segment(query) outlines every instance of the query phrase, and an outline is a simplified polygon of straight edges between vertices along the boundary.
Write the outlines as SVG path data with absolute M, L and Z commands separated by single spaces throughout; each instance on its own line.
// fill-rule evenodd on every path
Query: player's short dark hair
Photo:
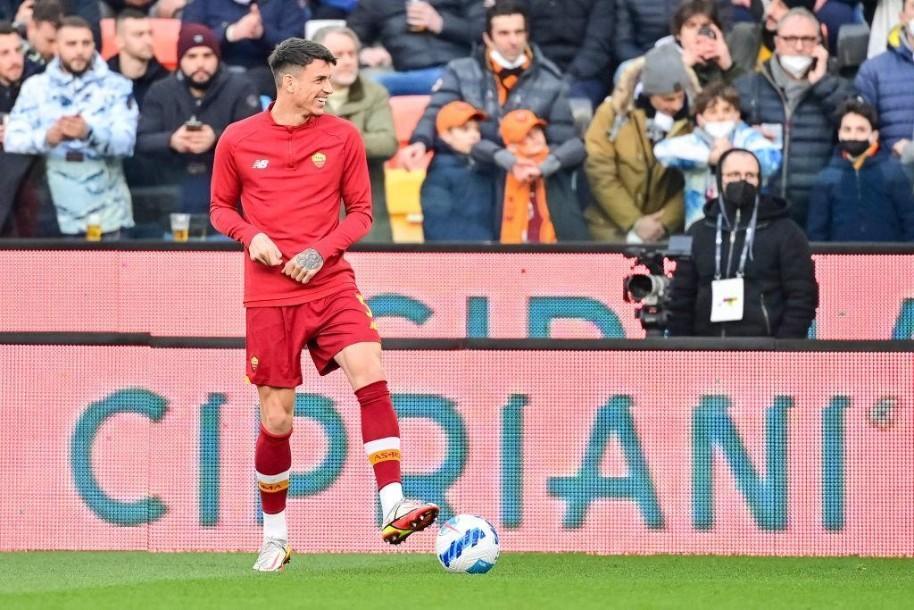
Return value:
M 91 31 L 93 31 L 88 21 L 82 17 L 73 15 L 74 16 L 68 16 L 61 19 L 58 28 L 59 29 L 66 27 L 84 29 Z
M 723 28 L 717 3 L 712 0 L 685 0 L 679 6 L 671 17 L 670 28 L 672 34 L 676 36 L 688 20 L 696 16 L 705 16 L 722 31 Z
M 39 0 L 33 5 L 32 21 L 36 23 L 45 22 L 53 24 L 55 28 L 59 28 L 62 20 L 64 16 L 64 12 L 61 4 L 56 0 Z
M 281 74 L 291 68 L 303 68 L 317 60 L 321 60 L 335 66 L 337 61 L 334 55 L 324 46 L 318 43 L 300 38 L 293 37 L 285 40 L 275 47 L 267 60 L 277 85 L 281 82 Z
M 0 20 L 0 36 L 8 35 L 13 34 L 19 34 L 19 31 L 14 27 L 10 21 Z
M 524 18 L 525 29 L 529 31 L 530 14 L 527 4 L 521 0 L 497 0 L 494 4 L 486 10 L 486 31 L 490 36 L 492 33 L 492 22 L 495 17 L 514 15 L 520 15 Z
M 863 117 L 869 122 L 872 129 L 875 130 L 879 128 L 879 119 L 878 114 L 875 108 L 860 97 L 854 97 L 846 100 L 840 105 L 837 112 L 838 123 L 839 127 L 846 115 L 851 114 L 855 114 Z
M 730 104 L 739 112 L 741 110 L 740 103 L 740 94 L 736 88 L 721 81 L 716 81 L 706 86 L 695 98 L 694 105 L 695 115 L 702 114 L 718 100 L 721 100 Z
M 116 19 L 116 25 L 119 27 L 126 19 L 147 19 L 148 15 L 137 9 L 128 7 L 118 13 Z

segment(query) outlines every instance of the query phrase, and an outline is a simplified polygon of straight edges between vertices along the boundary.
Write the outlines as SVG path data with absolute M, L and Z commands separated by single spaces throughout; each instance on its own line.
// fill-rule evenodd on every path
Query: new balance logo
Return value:
M 253 169 L 266 169 L 269 164 L 269 160 L 263 159 L 255 160 L 252 166 Z

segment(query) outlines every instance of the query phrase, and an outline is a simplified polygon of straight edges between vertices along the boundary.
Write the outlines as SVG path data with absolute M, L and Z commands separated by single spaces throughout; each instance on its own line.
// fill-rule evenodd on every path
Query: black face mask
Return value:
M 726 202 L 738 208 L 747 208 L 752 206 L 755 202 L 758 192 L 756 186 L 744 180 L 730 182 L 725 186 L 723 195 Z
M 871 144 L 868 140 L 843 140 L 839 142 L 839 147 L 846 152 L 852 157 L 858 157 L 868 150 Z

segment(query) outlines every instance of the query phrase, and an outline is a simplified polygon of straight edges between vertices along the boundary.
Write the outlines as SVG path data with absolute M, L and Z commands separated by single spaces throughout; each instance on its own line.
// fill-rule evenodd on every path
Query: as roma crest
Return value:
M 327 156 L 321 152 L 316 152 L 311 157 L 312 163 L 318 168 L 323 168 L 327 160 Z

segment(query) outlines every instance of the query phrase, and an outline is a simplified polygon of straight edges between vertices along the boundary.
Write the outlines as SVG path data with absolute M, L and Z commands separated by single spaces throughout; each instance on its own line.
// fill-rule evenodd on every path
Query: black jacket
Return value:
M 390 53 L 395 70 L 402 71 L 441 66 L 454 59 L 469 55 L 474 44 L 480 41 L 485 21 L 485 4 L 478 0 L 427 0 L 443 17 L 443 30 L 438 34 L 423 32 L 413 32 L 408 29 L 406 21 L 406 2 L 402 0 L 361 0 L 347 19 L 347 25 L 357 33 L 362 43 L 367 46 L 380 44 Z
M 614 26 L 615 0 L 532 0 L 529 4 L 531 16 L 531 38 L 548 58 L 574 80 L 594 79 L 609 82 L 611 75 L 613 30 Z
M 143 76 L 136 79 L 132 79 L 133 85 L 133 92 L 134 98 L 140 111 L 142 111 L 145 97 L 149 89 L 155 82 L 168 76 L 171 73 L 165 68 L 153 57 L 147 66 L 147 69 Z M 108 60 L 108 65 L 111 70 L 121 75 L 119 55 L 115 55 Z
M 763 194 L 760 198 L 757 230 L 745 269 L 745 306 L 743 320 L 733 322 L 711 324 L 711 283 L 714 279 L 716 222 L 720 210 L 718 200 L 710 201 L 705 207 L 706 218 L 692 225 L 687 233 L 692 236 L 692 259 L 678 262 L 671 287 L 669 332 L 674 336 L 716 336 L 806 338 L 818 305 L 818 289 L 809 244 L 802 230 L 788 215 L 787 204 L 784 200 Z M 752 211 L 740 215 L 732 257 L 730 253 L 730 231 L 725 224 L 721 249 L 722 273 L 724 278 L 735 277 Z M 727 217 L 733 222 L 736 215 L 735 210 L 727 209 Z

